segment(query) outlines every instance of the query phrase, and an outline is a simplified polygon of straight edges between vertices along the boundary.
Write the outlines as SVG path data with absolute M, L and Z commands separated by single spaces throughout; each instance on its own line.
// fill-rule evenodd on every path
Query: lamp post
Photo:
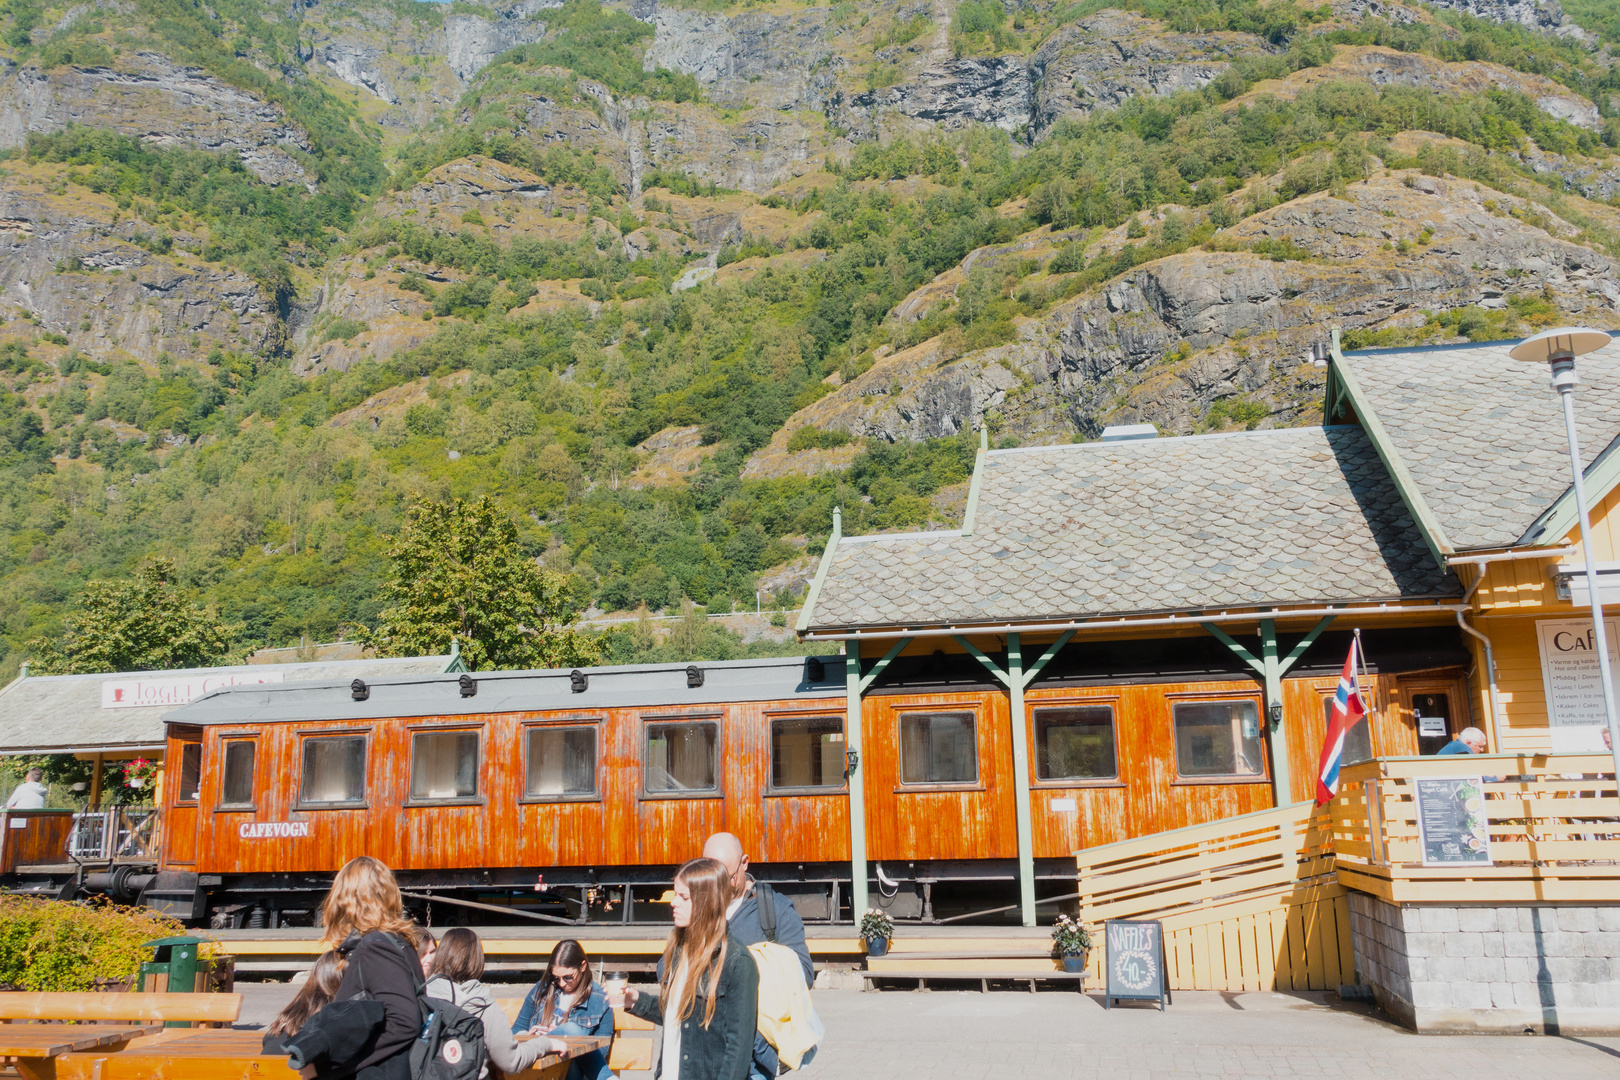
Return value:
M 1616 771 L 1616 783 L 1620 786 L 1620 725 L 1617 714 L 1595 557 L 1590 538 L 1590 522 L 1575 420 L 1573 394 L 1579 381 L 1575 368 L 1575 358 L 1606 346 L 1611 340 L 1609 334 L 1586 328 L 1562 327 L 1544 331 L 1524 340 L 1510 351 L 1510 357 L 1520 361 L 1549 363 L 1552 374 L 1550 386 L 1560 394 L 1565 424 L 1574 491 L 1579 517 L 1581 542 L 1594 631 L 1594 647 L 1597 654 L 1607 724 Z

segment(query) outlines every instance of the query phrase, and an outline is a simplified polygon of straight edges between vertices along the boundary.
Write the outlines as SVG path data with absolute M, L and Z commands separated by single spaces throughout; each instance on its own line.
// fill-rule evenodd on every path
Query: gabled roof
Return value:
M 1330 421 L 1355 415 L 1374 441 L 1432 547 L 1442 555 L 1469 550 L 1558 543 L 1575 522 L 1559 503 L 1572 488 L 1560 397 L 1548 387 L 1548 366 L 1514 361 L 1507 354 L 1516 340 L 1407 350 L 1374 350 L 1334 354 L 1326 412 Z M 1576 395 L 1577 432 L 1587 469 L 1589 500 L 1595 504 L 1620 475 L 1620 345 L 1620 340 L 1576 361 L 1583 387 Z
M 1450 597 L 1460 594 L 1456 579 L 1438 567 L 1365 433 L 1357 427 L 1310 428 L 984 452 L 973 532 L 843 538 L 828 552 L 824 579 L 802 626 L 809 633 L 870 627 L 989 625 L 1276 604 L 1322 604 Z
M 458 675 L 386 673 L 368 680 L 368 700 L 353 701 L 349 677 L 223 688 L 166 713 L 165 722 L 192 725 L 237 724 L 317 720 L 351 720 L 521 712 L 574 711 L 587 716 L 608 708 L 700 708 L 736 701 L 812 700 L 843 695 L 846 689 L 842 656 L 770 658 L 697 663 L 613 666 L 580 669 L 588 678 L 583 691 L 574 692 L 570 670 L 511 670 L 474 673 L 475 695 L 462 698 Z M 688 667 L 699 668 L 702 685 L 689 686 Z
M 310 679 L 348 681 L 354 679 L 444 672 L 459 656 L 439 656 L 231 666 L 157 671 L 23 677 L 0 690 L 0 754 L 151 750 L 163 747 L 165 736 L 163 716 L 181 702 L 170 698 L 151 705 L 104 707 L 104 684 L 150 683 L 165 691 L 184 681 L 219 680 L 294 682 Z

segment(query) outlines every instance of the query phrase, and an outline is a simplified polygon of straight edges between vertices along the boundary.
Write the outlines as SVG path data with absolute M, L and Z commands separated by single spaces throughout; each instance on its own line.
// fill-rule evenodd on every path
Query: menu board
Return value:
M 1424 866 L 1487 866 L 1492 864 L 1482 781 L 1480 777 L 1449 777 L 1445 778 L 1423 778 L 1415 781 L 1416 800 L 1422 861 Z
M 1539 621 L 1536 625 L 1550 728 L 1585 729 L 1580 740 L 1584 749 L 1601 749 L 1600 729 L 1606 720 L 1593 623 L 1590 618 Z M 1604 618 L 1612 680 L 1620 697 L 1620 620 Z
M 1161 923 L 1153 920 L 1111 920 L 1104 923 L 1105 945 L 1105 1009 L 1110 1008 L 1114 1000 L 1158 1000 L 1161 1012 L 1170 998 L 1164 963 L 1163 931 Z

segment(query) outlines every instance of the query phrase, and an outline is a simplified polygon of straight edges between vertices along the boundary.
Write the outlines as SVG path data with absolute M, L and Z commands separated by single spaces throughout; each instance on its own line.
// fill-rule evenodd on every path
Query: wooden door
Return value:
M 1463 674 L 1454 670 L 1403 676 L 1399 679 L 1399 706 L 1403 721 L 1410 729 L 1419 755 L 1434 755 L 1465 728 L 1473 725 L 1470 697 Z
M 166 865 L 193 867 L 197 861 L 200 790 L 203 770 L 203 748 L 200 733 L 170 739 L 164 773 L 165 801 L 168 805 L 167 820 L 164 825 Z

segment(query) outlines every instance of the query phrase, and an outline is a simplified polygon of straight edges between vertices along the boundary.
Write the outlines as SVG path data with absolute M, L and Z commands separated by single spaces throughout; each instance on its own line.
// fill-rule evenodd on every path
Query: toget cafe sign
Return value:
M 214 690 L 232 686 L 283 682 L 283 675 L 279 672 L 248 673 L 235 672 L 185 678 L 152 678 L 107 680 L 102 683 L 101 708 L 158 707 L 181 706 Z

